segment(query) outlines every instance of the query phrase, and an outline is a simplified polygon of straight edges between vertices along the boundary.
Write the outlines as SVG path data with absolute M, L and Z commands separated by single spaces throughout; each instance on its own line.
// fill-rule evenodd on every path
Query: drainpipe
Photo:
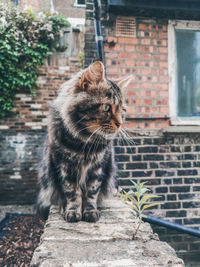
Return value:
M 104 64 L 105 67 L 104 49 L 103 44 L 103 37 L 102 33 L 100 17 L 101 11 L 101 0 L 94 0 L 94 18 L 95 34 L 95 38 L 97 51 L 97 55 L 98 59 Z
M 55 11 L 53 0 L 50 0 L 50 12 L 52 13 L 56 12 Z
M 187 227 L 184 226 L 176 223 L 171 222 L 156 218 L 150 215 L 145 215 L 148 216 L 141 219 L 145 222 L 147 222 L 153 224 L 154 224 L 168 228 L 174 230 L 184 233 L 192 235 L 198 237 L 200 237 L 200 232 L 199 230 Z
M 17 7 L 18 5 L 18 0 L 14 0 L 14 6 Z

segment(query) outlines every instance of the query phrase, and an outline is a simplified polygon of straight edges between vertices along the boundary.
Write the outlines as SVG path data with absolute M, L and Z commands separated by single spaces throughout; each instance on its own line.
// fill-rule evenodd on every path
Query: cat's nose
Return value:
M 114 121 L 115 124 L 117 128 L 120 128 L 122 124 L 123 121 L 122 120 L 121 114 L 116 114 Z
M 121 123 L 117 121 L 115 121 L 115 126 L 116 124 L 117 128 L 120 128 L 122 124 L 123 123 Z

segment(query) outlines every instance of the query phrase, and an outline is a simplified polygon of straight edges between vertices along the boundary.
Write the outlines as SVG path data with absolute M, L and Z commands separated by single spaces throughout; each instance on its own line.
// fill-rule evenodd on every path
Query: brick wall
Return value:
M 45 132 L 40 130 L 25 131 L 21 132 L 17 132 L 13 130 L 0 131 L 0 185 L 1 183 L 0 192 L 0 204 L 6 205 L 11 204 L 34 204 L 36 200 L 37 190 L 38 189 L 37 182 L 37 168 L 40 157 L 41 159 L 42 146 L 45 136 Z
M 200 200 L 199 196 L 200 184 L 200 164 L 199 160 L 200 142 L 199 134 L 174 134 L 164 133 L 166 134 L 137 136 L 130 141 L 135 145 L 131 145 L 128 141 L 116 140 L 116 144 L 115 151 L 119 169 L 118 173 L 119 181 L 119 185 L 123 188 L 129 188 L 132 186 L 130 179 L 134 180 L 136 182 L 148 181 L 147 185 L 151 188 L 153 193 L 161 196 L 161 198 L 156 200 L 162 203 L 159 206 L 155 208 L 157 215 L 185 225 L 194 225 L 198 226 L 200 223 L 199 214 Z
M 130 37 L 118 36 L 116 33 L 116 14 L 107 14 L 106 4 L 106 0 L 102 0 L 102 28 L 103 34 L 107 76 L 113 78 L 133 74 L 133 81 L 130 85 L 126 93 L 128 112 L 125 127 L 135 136 L 131 142 L 116 140 L 115 146 L 116 158 L 119 170 L 118 174 L 120 187 L 131 188 L 130 178 L 137 182 L 148 181 L 149 186 L 155 194 L 161 195 L 161 204 L 153 209 L 155 215 L 186 225 L 199 227 L 200 223 L 199 214 L 200 201 L 199 198 L 200 192 L 199 148 L 200 142 L 198 130 L 185 132 L 185 126 L 181 131 L 177 129 L 172 133 L 166 129 L 170 129 L 169 108 L 168 45 L 168 19 L 155 19 L 142 17 L 138 14 L 136 18 L 136 37 Z M 86 0 L 86 23 L 85 46 L 85 66 L 89 65 L 96 57 L 96 48 L 94 31 L 93 10 L 93 5 L 91 0 Z
M 168 81 L 168 31 L 167 29 L 168 23 L 166 19 L 159 20 L 157 19 L 136 18 L 136 37 L 131 37 L 117 36 L 115 26 L 117 16 L 106 13 L 106 1 L 102 1 L 102 27 L 104 38 L 104 47 L 106 63 L 107 76 L 110 78 L 121 77 L 133 74 L 133 81 L 129 86 L 126 95 L 128 110 L 127 116 L 130 118 L 126 121 L 126 127 L 131 129 L 158 128 L 163 128 L 169 125 Z M 88 0 L 86 9 L 85 60 L 86 67 L 96 56 L 96 49 L 94 33 L 93 8 L 92 1 Z
M 64 82 L 72 77 L 73 73 L 76 73 L 79 69 L 76 65 L 66 66 L 57 66 L 53 65 L 49 66 L 47 63 L 39 69 L 40 75 L 37 81 L 39 87 L 36 91 L 35 95 L 31 95 L 30 93 L 22 92 L 17 93 L 14 102 L 17 115 L 0 120 L 0 130 L 5 130 L 12 129 L 19 130 L 46 129 L 47 121 L 47 116 L 50 102 L 56 97 L 59 88 Z
M 20 8 L 30 7 L 34 8 L 32 9 L 37 12 L 41 10 L 49 10 L 50 8 L 50 1 L 48 0 L 38 1 L 40 0 L 19 0 L 18 3 Z
M 38 163 L 41 157 L 44 139 L 46 134 L 47 116 L 49 108 L 49 104 L 56 96 L 60 85 L 73 76 L 79 69 L 75 64 L 57 66 L 56 57 L 52 57 L 50 60 L 51 65 L 46 64 L 40 68 L 40 75 L 37 81 L 40 87 L 36 91 L 36 95 L 32 96 L 30 93 L 24 92 L 20 92 L 16 95 L 15 102 L 15 108 L 17 112 L 17 116 L 8 117 L 0 120 L 0 193 L 0 204 L 31 204 L 35 203 L 38 188 L 37 183 L 37 169 Z
M 140 181 L 146 180 L 154 193 L 161 195 L 161 205 L 153 210 L 163 217 L 187 225 L 200 226 L 199 214 L 199 199 L 200 181 L 199 160 L 200 142 L 199 133 L 174 133 L 155 131 L 155 126 L 160 129 L 169 124 L 168 120 L 158 119 L 159 116 L 168 116 L 168 88 L 167 65 L 167 40 L 166 21 L 137 18 L 137 38 L 116 37 L 113 24 L 114 17 L 108 22 L 104 21 L 104 39 L 109 42 L 113 40 L 118 42 L 112 47 L 105 43 L 107 71 L 110 77 L 119 76 L 121 72 L 125 75 L 129 73 L 134 73 L 134 80 L 127 93 L 128 106 L 129 110 L 128 117 L 139 118 L 130 122 L 126 127 L 131 127 L 131 135 L 134 131 L 133 142 L 129 143 L 117 140 L 115 144 L 116 154 L 119 170 L 118 174 L 120 186 L 126 188 L 131 186 L 129 179 Z M 66 63 L 56 65 L 47 64 L 40 69 L 40 76 L 38 80 L 40 88 L 36 97 L 21 91 L 16 97 L 15 104 L 18 115 L 0 121 L 0 163 L 0 178 L 1 186 L 0 203 L 32 203 L 36 193 L 36 175 L 37 163 L 41 150 L 47 122 L 46 117 L 49 107 L 48 102 L 55 98 L 58 89 L 63 82 L 68 79 L 79 69 L 75 66 L 66 66 Z M 95 57 L 94 28 L 92 18 L 92 5 L 90 0 L 88 6 L 86 25 L 85 64 L 89 64 Z M 156 116 L 152 120 L 146 116 Z M 135 55 L 138 59 L 134 60 Z
M 200 259 L 199 251 L 200 241 L 199 237 L 197 237 L 186 234 L 180 232 L 155 225 L 151 225 L 153 229 L 154 232 L 158 233 L 160 241 L 162 241 L 166 242 L 175 249 L 178 256 L 184 260 L 185 266 L 198 266 Z
M 169 121 L 167 118 L 169 117 L 168 88 L 168 51 L 167 28 L 167 21 L 161 21 L 141 19 L 137 18 L 136 37 L 116 37 L 114 34 L 107 37 L 108 44 L 104 45 L 107 71 L 108 77 L 114 77 L 125 76 L 131 74 L 133 75 L 133 82 L 130 84 L 126 94 L 128 109 L 127 116 L 133 120 L 125 125 L 129 128 L 162 128 L 169 125 Z M 112 40 L 116 44 L 113 46 L 108 46 Z M 141 119 L 145 117 L 145 121 Z

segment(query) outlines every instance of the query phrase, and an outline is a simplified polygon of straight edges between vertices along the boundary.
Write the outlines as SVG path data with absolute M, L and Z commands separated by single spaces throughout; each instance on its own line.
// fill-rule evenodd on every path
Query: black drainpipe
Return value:
M 104 50 L 103 43 L 103 38 L 101 24 L 100 16 L 101 14 L 101 0 L 94 0 L 94 19 L 95 33 L 95 37 L 97 52 L 97 57 L 104 65 L 105 66 Z
M 150 215 L 148 215 L 144 214 L 148 217 L 145 218 L 144 216 L 142 219 L 144 222 L 148 222 L 149 223 L 158 225 L 174 230 L 184 233 L 192 235 L 198 237 L 200 237 L 200 231 L 196 229 L 187 227 L 184 226 L 179 224 L 167 221 L 157 218 L 154 217 Z

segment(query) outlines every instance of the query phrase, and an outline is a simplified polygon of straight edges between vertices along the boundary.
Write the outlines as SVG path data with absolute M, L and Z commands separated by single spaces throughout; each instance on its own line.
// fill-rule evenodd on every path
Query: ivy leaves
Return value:
M 0 118 L 4 117 L 12 111 L 14 97 L 17 91 L 25 89 L 31 92 L 37 87 L 36 81 L 38 77 L 38 73 L 37 68 L 43 64 L 43 60 L 46 58 L 54 40 L 58 38 L 62 27 L 67 27 L 71 25 L 69 23 L 65 18 L 58 14 L 45 13 L 41 12 L 37 14 L 34 14 L 31 9 L 25 11 L 21 11 L 11 6 L 0 3 Z

